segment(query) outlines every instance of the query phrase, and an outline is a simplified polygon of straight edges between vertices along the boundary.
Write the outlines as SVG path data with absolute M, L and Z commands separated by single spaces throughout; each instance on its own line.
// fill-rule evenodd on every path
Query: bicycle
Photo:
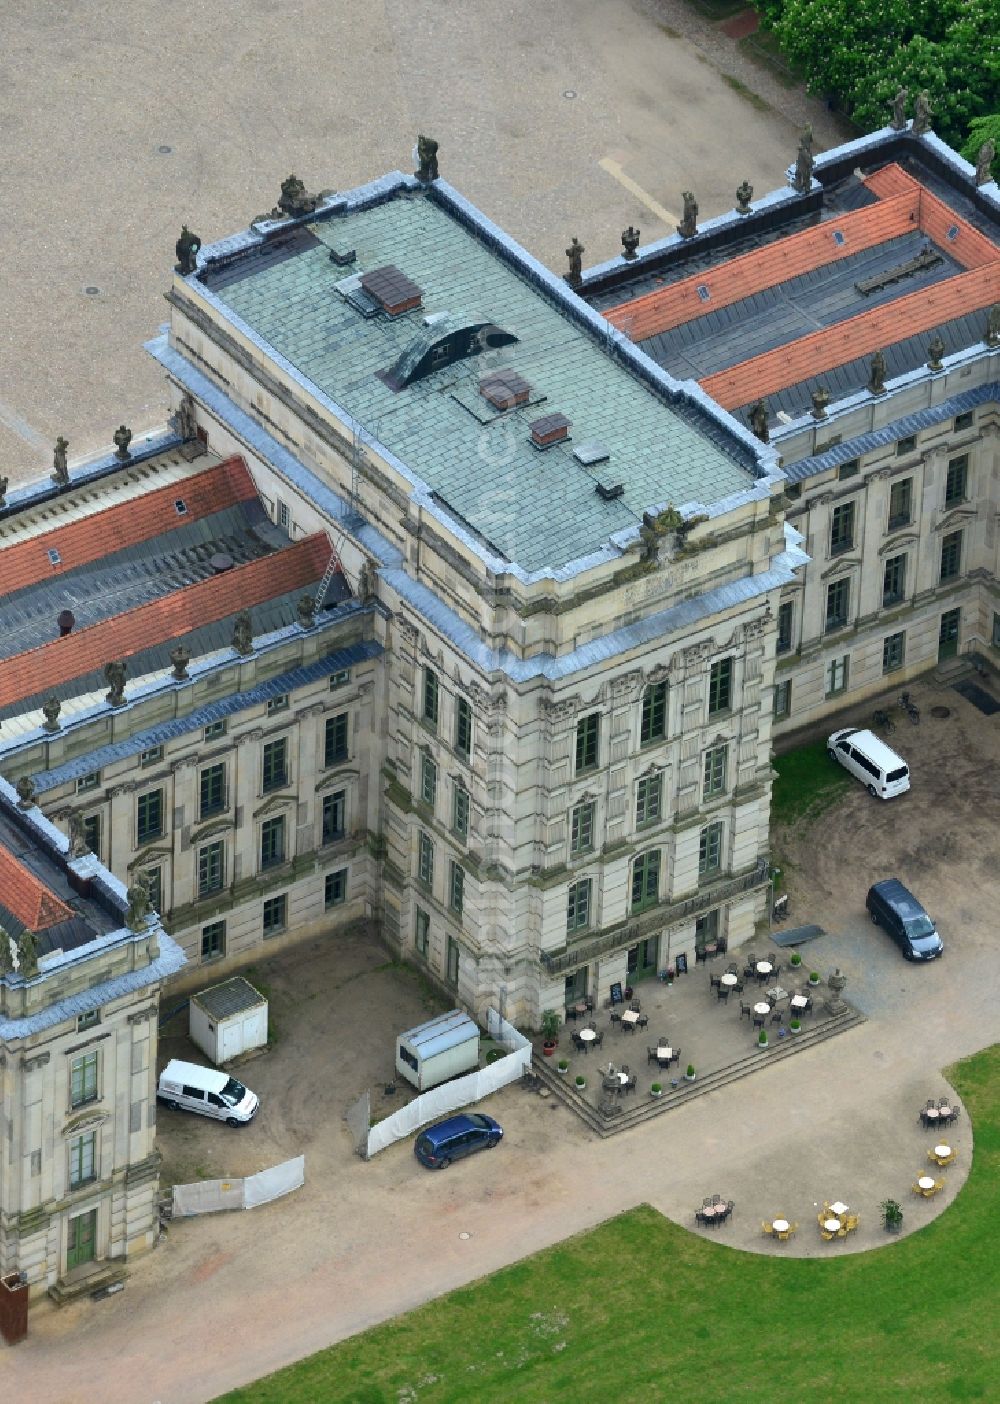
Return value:
M 883 709 L 876 709 L 872 715 L 872 723 L 874 727 L 881 728 L 887 732 L 891 732 L 895 730 L 895 725 L 888 711 Z
M 909 718 L 910 722 L 914 725 L 920 724 L 920 712 L 918 707 L 911 699 L 908 690 L 901 693 L 899 701 L 901 706 Z

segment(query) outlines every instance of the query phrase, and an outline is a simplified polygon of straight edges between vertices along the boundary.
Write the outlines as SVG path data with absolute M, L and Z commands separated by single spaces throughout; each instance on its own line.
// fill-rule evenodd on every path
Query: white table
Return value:
M 773 967 L 772 962 L 765 960 L 757 961 L 755 968 L 758 975 L 768 975 L 772 973 Z
M 597 1036 L 596 1030 L 585 1028 L 579 1032 L 578 1036 L 581 1041 L 586 1042 L 590 1042 L 595 1040 Z
M 630 1010 L 627 1010 L 622 1013 L 621 1018 L 622 1024 L 626 1023 L 634 1026 L 638 1021 L 640 1016 L 638 1012 Z
M 657 1058 L 666 1060 L 672 1058 L 673 1054 L 672 1048 L 668 1046 L 657 1046 L 656 1053 Z
M 725 973 L 720 978 L 720 985 L 730 989 L 738 983 L 738 976 L 734 973 Z
M 754 1013 L 760 1015 L 768 1015 L 771 1011 L 771 1006 L 766 1002 L 758 1002 L 753 1007 Z
M 930 1108 L 926 1108 L 923 1114 L 924 1118 L 931 1121 L 938 1119 L 940 1112 L 938 1109 Z
M 836 1201 L 829 1206 L 833 1214 L 840 1216 L 847 1213 L 849 1206 L 839 1201 Z
M 783 1219 L 775 1219 L 772 1224 L 773 1230 L 777 1233 L 781 1233 L 786 1232 L 789 1228 L 789 1222 Z
M 620 1086 L 624 1088 L 628 1083 L 630 1075 L 628 1073 L 620 1072 L 616 1074 L 619 1080 Z
M 804 1010 L 808 1007 L 809 999 L 807 996 L 800 994 L 792 995 L 790 1002 L 790 1008 L 798 1010 Z
M 937 1157 L 942 1158 L 949 1157 L 952 1153 L 951 1147 L 943 1144 L 934 1147 L 934 1153 Z
M 921 1176 L 917 1182 L 918 1186 L 923 1190 L 929 1190 L 934 1188 L 935 1182 L 933 1178 L 929 1176 Z
M 839 1219 L 831 1217 L 825 1220 L 823 1226 L 828 1233 L 837 1233 L 841 1227 L 841 1223 Z
M 952 1114 L 952 1110 L 950 1106 L 941 1106 L 936 1114 L 942 1117 L 950 1117 Z

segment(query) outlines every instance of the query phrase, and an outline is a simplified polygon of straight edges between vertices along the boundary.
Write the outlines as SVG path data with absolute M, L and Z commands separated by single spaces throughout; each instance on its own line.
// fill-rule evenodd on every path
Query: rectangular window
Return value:
M 163 755 L 163 749 L 162 745 L 156 745 L 141 752 L 139 757 L 140 765 L 144 767 L 154 764 L 162 759 Z
M 889 673 L 903 666 L 905 651 L 905 630 L 886 637 L 883 644 L 883 673 Z
M 431 668 L 423 668 L 423 720 L 437 728 L 439 714 L 439 688 L 437 674 Z
M 158 789 L 139 796 L 137 802 L 137 845 L 142 845 L 163 835 L 163 789 Z
M 793 637 L 793 621 L 794 605 L 792 601 L 787 601 L 780 604 L 778 612 L 776 651 L 779 654 L 785 653 L 791 650 Z
M 202 846 L 198 853 L 198 887 L 199 897 L 204 897 L 221 890 L 224 882 L 224 842 L 220 840 Z
M 850 600 L 850 578 L 845 577 L 829 584 L 827 592 L 826 625 L 827 632 L 844 626 L 848 623 Z
M 329 682 L 329 689 L 332 691 L 344 686 L 350 682 L 351 674 L 351 668 L 346 668 L 333 673 L 330 677 Z
M 974 418 L 973 411 L 964 412 L 956 416 L 954 422 L 954 430 L 958 432 L 966 430 L 972 427 Z
M 906 436 L 898 440 L 896 446 L 896 452 L 897 456 L 901 456 L 913 452 L 916 446 L 916 437 L 912 436 Z
M 271 716 L 288 710 L 289 706 L 289 696 L 286 692 L 272 698 L 267 701 L 266 710 L 267 715 Z
M 837 478 L 841 481 L 852 478 L 858 475 L 860 463 L 859 459 L 855 458 L 847 461 L 838 466 L 837 473 Z
M 210 742 L 218 739 L 226 735 L 227 729 L 227 721 L 223 719 L 209 723 L 204 729 L 203 736 L 204 742 Z
M 286 928 L 287 908 L 287 893 L 282 895 L 266 899 L 263 904 L 262 931 L 265 938 L 277 934 Z
M 827 664 L 826 675 L 826 696 L 830 697 L 845 691 L 848 685 L 849 669 L 849 655 L 846 655 L 833 659 Z
M 78 793 L 88 791 L 99 787 L 100 783 L 100 771 L 93 771 L 79 778 L 76 783 L 76 790 Z
M 70 1141 L 69 1154 L 69 1187 L 75 1189 L 94 1180 L 96 1176 L 96 1131 L 77 1137 Z
M 590 923 L 591 899 L 592 884 L 590 878 L 573 884 L 568 888 L 566 930 L 571 933 L 589 927 Z
M 664 739 L 666 734 L 667 702 L 667 685 L 665 681 L 648 686 L 643 694 L 640 733 L 640 743 L 645 744 Z
M 471 755 L 472 730 L 472 706 L 466 698 L 459 696 L 456 699 L 455 726 L 455 749 L 463 756 L 467 758 Z
M 967 494 L 967 482 L 969 457 L 966 453 L 950 460 L 948 464 L 945 489 L 945 508 L 953 507 L 965 501 Z
M 662 782 L 662 772 L 657 774 L 643 777 L 637 782 L 636 801 L 636 826 L 653 823 L 661 817 Z
M 203 960 L 210 959 L 222 956 L 225 950 L 226 923 L 223 919 L 208 924 L 202 928 L 201 953 Z
M 225 810 L 226 806 L 226 767 L 224 763 L 218 763 L 206 767 L 201 770 L 199 778 L 199 819 L 204 820 Z
M 437 767 L 432 757 L 424 752 L 421 756 L 420 797 L 422 802 L 430 808 L 434 807 L 436 799 L 437 777 Z
M 430 918 L 428 913 L 418 907 L 415 913 L 415 931 L 414 942 L 417 953 L 426 959 L 429 951 L 429 926 Z
M 277 498 L 277 517 L 279 526 L 285 531 L 288 532 L 290 521 L 290 515 L 288 505 L 283 501 Z
M 77 1016 L 76 1025 L 77 1032 L 82 1032 L 100 1024 L 100 1008 L 87 1011 Z
M 464 899 L 464 889 L 465 873 L 460 864 L 452 860 L 450 864 L 449 885 L 449 904 L 452 911 L 459 915 L 463 913 Z
M 791 691 L 792 685 L 791 680 L 775 683 L 773 698 L 773 714 L 776 719 L 783 719 L 790 715 Z
M 453 788 L 453 803 L 452 826 L 454 832 L 463 840 L 467 838 L 469 830 L 470 804 L 470 794 L 463 786 L 456 784 Z
M 262 788 L 265 793 L 284 787 L 288 782 L 287 757 L 287 738 L 280 739 L 264 744 L 262 756 Z
M 883 587 L 883 607 L 887 607 L 903 601 L 905 594 L 906 568 L 906 554 L 901 554 L 887 559 L 884 566 Z
M 162 869 L 160 865 L 142 870 L 140 875 L 146 886 L 151 907 L 159 914 L 162 910 Z
M 324 881 L 324 901 L 327 908 L 345 903 L 346 902 L 348 869 L 326 874 Z
M 843 503 L 834 508 L 831 519 L 830 554 L 837 555 L 853 547 L 854 541 L 854 528 L 855 502 Z
M 578 722 L 576 740 L 576 772 L 594 768 L 598 765 L 599 750 L 600 713 L 595 712 L 583 718 Z
M 732 698 L 733 657 L 728 657 L 711 664 L 709 687 L 709 716 L 730 710 Z
M 96 857 L 100 858 L 102 854 L 102 819 L 100 813 L 95 813 L 84 817 L 83 823 L 84 831 L 84 841 L 87 847 Z
M 277 866 L 285 861 L 285 817 L 280 815 L 264 820 L 261 826 L 261 855 L 260 864 L 262 870 Z
M 344 837 L 346 809 L 346 791 L 341 790 L 330 794 L 324 795 L 322 803 L 322 840 L 324 844 L 336 841 Z
M 631 894 L 631 908 L 633 912 L 641 911 L 656 904 L 658 897 L 660 862 L 660 851 L 655 849 L 636 857 L 633 866 Z
M 960 574 L 962 538 L 962 532 L 958 531 L 946 535 L 942 541 L 940 568 L 940 579 L 941 583 L 955 578 Z
M 460 958 L 459 947 L 455 939 L 449 936 L 447 948 L 447 960 L 446 973 L 448 982 L 457 987 L 459 980 L 459 962 Z
M 724 792 L 726 787 L 727 756 L 728 748 L 725 744 L 706 751 L 704 759 L 703 788 L 703 799 L 709 799 Z
M 594 842 L 595 806 L 594 801 L 584 801 L 573 808 L 571 818 L 571 853 L 576 854 L 592 851 Z
M 892 484 L 890 488 L 888 530 L 891 531 L 909 524 L 912 510 L 912 478 L 906 478 Z
M 703 877 L 717 872 L 721 868 L 723 826 L 720 821 L 709 825 L 701 831 L 699 843 L 699 876 Z
M 329 766 L 342 762 L 348 758 L 348 728 L 349 714 L 345 712 L 326 719 L 324 741 L 324 765 Z
M 432 841 L 428 835 L 421 831 L 418 842 L 418 880 L 427 887 L 431 887 L 433 883 L 434 857 L 434 849 Z
M 71 1064 L 71 1107 L 75 1108 L 96 1101 L 98 1097 L 98 1052 L 92 1052 L 73 1060 Z

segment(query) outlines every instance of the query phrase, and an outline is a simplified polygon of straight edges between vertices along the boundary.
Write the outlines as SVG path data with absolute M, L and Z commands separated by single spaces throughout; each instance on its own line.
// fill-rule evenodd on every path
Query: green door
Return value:
M 584 966 L 565 978 L 565 1005 L 569 1007 L 584 1000 L 587 994 L 588 972 L 588 967 Z
M 97 1211 L 93 1210 L 69 1220 L 69 1239 L 67 1257 L 67 1272 L 95 1259 L 96 1253 L 96 1227 Z
M 939 633 L 938 658 L 939 662 L 956 656 L 958 649 L 961 609 L 957 608 L 943 613 L 941 617 Z

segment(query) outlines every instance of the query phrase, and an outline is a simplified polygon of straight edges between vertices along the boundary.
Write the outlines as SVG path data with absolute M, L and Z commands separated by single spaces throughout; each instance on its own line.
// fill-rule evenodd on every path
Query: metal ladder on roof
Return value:
M 323 608 L 327 592 L 334 576 L 339 569 L 343 574 L 343 569 L 339 554 L 335 545 L 328 535 L 328 540 L 330 544 L 330 557 L 324 573 L 318 587 L 315 606 L 317 610 Z

